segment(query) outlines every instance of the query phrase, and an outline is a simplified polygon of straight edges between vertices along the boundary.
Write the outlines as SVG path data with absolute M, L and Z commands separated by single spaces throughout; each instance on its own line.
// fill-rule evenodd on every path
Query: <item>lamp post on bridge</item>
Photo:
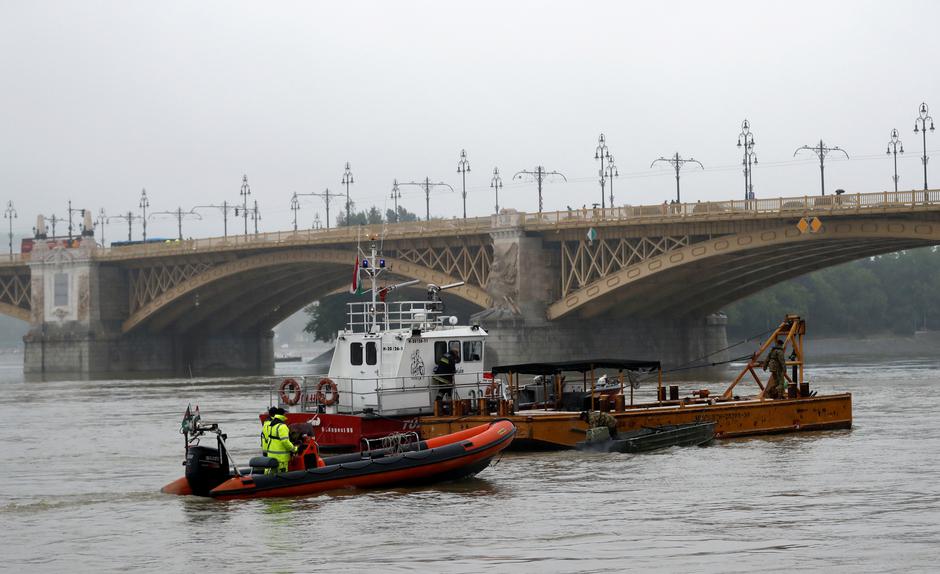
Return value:
M 753 150 L 755 143 L 754 136 L 750 129 L 749 121 L 746 118 L 742 123 L 742 130 L 738 137 L 737 148 L 743 148 L 743 153 L 742 164 L 744 167 L 745 191 L 744 197 L 745 201 L 750 200 L 753 193 L 752 172 L 752 163 L 757 164 L 757 157 Z
M 601 188 L 601 208 L 605 209 L 605 193 L 606 173 L 604 163 L 605 159 L 610 159 L 605 137 L 602 132 L 599 136 L 595 154 L 595 159 L 600 161 L 599 177 L 599 181 Z M 539 211 L 541 212 L 541 192 L 540 195 L 540 207 Z
M 56 236 L 56 226 L 58 222 L 62 222 L 64 220 L 58 217 L 54 214 L 48 217 L 42 216 L 44 220 L 50 221 L 52 233 L 52 237 L 55 238 Z
M 205 209 L 212 208 L 221 210 L 223 214 L 223 237 L 227 239 L 227 217 L 229 210 L 233 211 L 237 218 L 237 206 L 228 203 L 224 200 L 222 204 L 212 204 L 195 206 L 192 211 L 195 212 L 199 209 Z
M 899 138 L 899 133 L 897 129 L 892 129 L 886 152 L 889 156 L 893 154 L 894 173 L 893 177 L 894 185 L 894 189 L 897 194 L 898 188 L 899 177 L 897 171 L 897 157 L 898 153 L 904 154 L 903 144 Z
M 178 240 L 183 241 L 182 228 L 182 222 L 183 218 L 190 215 L 194 216 L 198 219 L 202 219 L 200 215 L 196 213 L 195 208 L 191 209 L 190 211 L 184 212 L 180 206 L 177 210 L 169 211 L 154 212 L 149 216 L 160 215 L 170 215 L 176 217 L 178 222 Z
M 113 216 L 109 216 L 108 219 L 116 219 L 123 220 L 127 221 L 128 227 L 128 242 L 132 241 L 132 223 L 134 219 L 138 219 L 141 217 L 138 215 L 134 215 L 131 210 L 125 214 Z
M 615 159 L 613 155 L 608 155 L 608 164 L 606 170 L 606 177 L 609 181 L 609 205 L 612 209 L 614 206 L 613 181 L 614 177 L 619 177 L 619 172 L 615 164 Z
M 260 217 L 257 200 L 254 200 L 254 207 L 235 207 L 235 216 L 239 218 L 240 214 L 244 219 L 245 223 L 245 237 L 247 237 L 247 221 L 249 216 L 251 217 L 254 223 L 254 234 L 257 235 L 258 231 L 258 227 L 257 223 Z M 241 208 L 242 212 L 238 212 Z
M 454 191 L 453 187 L 446 183 L 442 182 L 430 182 L 429 177 L 426 177 L 424 182 L 414 182 L 400 183 L 399 186 L 408 185 L 416 186 L 424 189 L 426 196 L 426 221 L 430 221 L 429 208 L 429 200 L 431 189 L 437 187 L 446 187 L 450 189 L 450 191 Z
M 326 210 L 326 229 L 330 230 L 330 199 L 336 197 L 342 197 L 342 194 L 335 193 L 331 193 L 327 187 L 324 192 L 298 193 L 293 193 L 298 199 L 303 196 L 308 196 L 321 197 L 325 200 Z M 298 200 L 298 209 L 300 209 L 300 205 Z
M 694 163 L 699 165 L 704 170 L 704 166 L 698 161 L 693 158 L 683 159 L 677 151 L 671 158 L 661 157 L 653 161 L 650 167 L 652 168 L 656 163 L 661 162 L 669 163 L 675 171 L 676 187 L 676 202 L 681 204 L 680 187 L 680 172 L 683 166 L 687 163 Z
M 290 204 L 290 208 L 293 213 L 293 230 L 296 232 L 298 228 L 297 221 L 297 213 L 300 208 L 300 204 L 299 199 L 296 192 L 294 192 L 291 198 Z
M 394 203 L 394 213 L 395 223 L 399 222 L 399 217 L 398 200 L 401 199 L 401 194 L 398 183 L 397 178 L 393 180 L 393 185 L 390 197 Z
M 142 189 L 139 205 L 142 210 L 142 227 L 143 231 L 142 233 L 143 241 L 146 242 L 147 238 L 147 209 L 150 204 L 145 189 Z
M 258 233 L 258 223 L 261 219 L 261 216 L 257 200 L 254 200 L 254 206 L 252 212 L 252 216 L 254 227 L 254 234 L 257 235 Z
M 69 200 L 67 209 L 68 213 L 68 236 L 70 243 L 73 237 L 73 228 L 72 217 L 73 213 L 79 213 L 83 218 L 85 214 L 85 209 L 75 208 L 73 210 L 71 200 Z
M 814 152 L 819 159 L 820 163 L 821 189 L 821 195 L 825 196 L 824 173 L 824 162 L 826 157 L 832 152 L 837 151 L 843 153 L 848 160 L 850 155 L 838 146 L 828 147 L 821 138 L 817 146 L 812 146 L 804 145 L 794 151 L 794 158 L 801 150 L 808 150 Z
M 551 176 L 556 175 L 561 177 L 567 182 L 565 175 L 557 171 L 546 171 L 544 167 L 539 165 L 532 171 L 526 170 L 522 170 L 513 175 L 513 180 L 518 179 L 522 180 L 526 176 L 532 177 L 537 184 L 538 194 L 538 211 L 540 214 L 543 210 L 543 199 L 542 192 L 543 182 Z
M 457 171 L 462 177 L 462 188 L 463 210 L 463 219 L 467 218 L 466 209 L 466 199 L 467 195 L 466 188 L 466 173 L 471 171 L 469 162 L 467 158 L 466 150 L 462 148 L 460 155 L 460 159 L 458 162 Z
M 499 190 L 503 187 L 503 183 L 499 172 L 498 167 L 494 167 L 493 174 L 491 181 L 490 187 L 495 190 L 495 213 L 499 215 L 499 205 L 498 198 Z
M 351 170 L 350 162 L 346 162 L 344 172 L 340 183 L 346 186 L 346 203 L 345 207 L 346 215 L 346 226 L 351 226 L 350 217 L 351 204 L 350 197 L 349 186 L 355 182 Z
M 105 245 L 105 227 L 108 219 L 104 208 L 100 208 L 97 217 L 96 222 L 96 226 L 100 227 L 101 235 L 101 244 L 103 248 Z
M 6 208 L 4 212 L 4 218 L 9 220 L 9 253 L 12 259 L 13 251 L 13 234 L 12 227 L 14 218 L 15 219 L 19 217 L 14 207 L 12 200 L 9 200 L 7 204 Z
M 247 202 L 248 198 L 251 194 L 250 188 L 246 173 L 243 178 L 239 193 L 242 198 L 242 214 L 244 222 L 244 236 L 247 237 L 248 233 L 248 211 L 249 213 Z M 235 216 L 238 217 L 238 207 L 235 211 Z
M 926 153 L 926 143 L 927 121 L 931 123 L 929 129 L 932 133 L 934 129 L 933 119 L 929 114 L 929 109 L 927 103 L 922 103 L 919 108 L 919 114 L 915 121 L 914 133 L 922 132 L 923 136 L 923 153 L 922 160 L 924 171 L 924 191 L 928 191 L 927 176 L 927 163 L 929 159 Z M 925 192 L 925 202 L 927 199 L 927 195 Z

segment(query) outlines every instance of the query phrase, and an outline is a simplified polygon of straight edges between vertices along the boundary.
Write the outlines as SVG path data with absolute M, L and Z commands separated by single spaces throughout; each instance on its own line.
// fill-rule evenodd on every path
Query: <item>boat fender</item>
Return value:
M 287 378 L 280 384 L 280 397 L 283 403 L 291 406 L 295 405 L 300 401 L 301 395 L 301 387 L 295 379 L 291 378 Z
M 316 395 L 317 402 L 323 405 L 328 406 L 335 404 L 338 400 L 339 396 L 338 388 L 334 381 L 328 378 L 324 378 L 319 381 L 317 388 Z

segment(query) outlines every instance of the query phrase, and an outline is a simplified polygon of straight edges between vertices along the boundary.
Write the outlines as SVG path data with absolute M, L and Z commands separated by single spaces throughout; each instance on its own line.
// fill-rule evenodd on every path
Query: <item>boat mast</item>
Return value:
M 370 310 L 370 332 L 378 323 L 377 301 L 378 291 L 377 278 L 385 270 L 383 265 L 379 265 L 377 256 L 376 239 L 376 235 L 370 235 L 371 264 L 366 267 L 367 272 L 371 281 L 371 298 L 372 302 Z

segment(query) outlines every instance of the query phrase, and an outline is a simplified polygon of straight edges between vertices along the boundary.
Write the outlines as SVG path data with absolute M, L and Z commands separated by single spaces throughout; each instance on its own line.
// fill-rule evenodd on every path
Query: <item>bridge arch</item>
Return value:
M 215 328 L 222 329 L 233 324 L 229 317 L 219 316 L 231 309 L 230 304 L 239 299 L 249 302 L 244 306 L 256 309 L 262 315 L 255 324 L 267 326 L 263 304 L 273 303 L 278 295 L 285 298 L 282 304 L 269 307 L 277 317 L 291 309 L 295 312 L 311 301 L 349 282 L 351 278 L 350 263 L 355 261 L 356 252 L 348 250 L 312 249 L 294 249 L 281 252 L 253 255 L 217 264 L 187 278 L 163 291 L 132 312 L 122 325 L 122 332 L 129 333 L 149 323 L 151 331 L 158 331 L 180 320 L 188 330 L 200 323 L 193 316 L 212 321 Z M 405 260 L 385 257 L 391 275 L 428 283 L 444 284 L 460 281 L 449 275 Z M 485 309 L 493 304 L 491 298 L 481 287 L 465 284 L 449 292 Z
M 30 309 L 4 302 L 0 302 L 0 314 L 6 315 L 23 321 L 28 322 L 31 320 L 31 311 Z
M 614 308 L 633 315 L 680 314 L 708 313 L 779 282 L 813 271 L 866 257 L 918 247 L 940 244 L 940 222 L 899 218 L 887 219 L 830 220 L 816 233 L 802 233 L 793 225 L 739 232 L 697 242 L 624 267 L 569 293 L 549 306 L 547 313 L 548 319 L 558 319 L 576 313 L 587 316 L 596 315 Z

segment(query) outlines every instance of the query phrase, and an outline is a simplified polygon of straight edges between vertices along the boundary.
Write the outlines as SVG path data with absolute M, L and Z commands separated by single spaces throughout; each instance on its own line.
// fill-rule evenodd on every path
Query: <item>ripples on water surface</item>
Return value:
M 853 392 L 855 425 L 852 430 L 721 441 L 708 448 L 676 449 L 641 456 L 584 454 L 575 452 L 509 453 L 473 480 L 427 488 L 337 492 L 300 499 L 221 502 L 159 494 L 159 487 L 182 474 L 182 438 L 176 432 L 187 402 L 199 403 L 205 418 L 222 423 L 237 458 L 243 461 L 255 453 L 259 429 L 256 416 L 267 404 L 267 386 L 249 381 L 229 379 L 24 382 L 19 363 L 0 365 L 0 453 L 6 470 L 0 478 L 1 567 L 19 571 L 222 571 L 532 572 L 697 571 L 731 572 L 825 570 L 840 572 L 937 571 L 940 552 L 940 421 L 933 397 L 940 393 L 940 362 L 933 360 L 845 366 L 833 364 L 815 367 L 812 378 L 820 392 L 847 390 Z

